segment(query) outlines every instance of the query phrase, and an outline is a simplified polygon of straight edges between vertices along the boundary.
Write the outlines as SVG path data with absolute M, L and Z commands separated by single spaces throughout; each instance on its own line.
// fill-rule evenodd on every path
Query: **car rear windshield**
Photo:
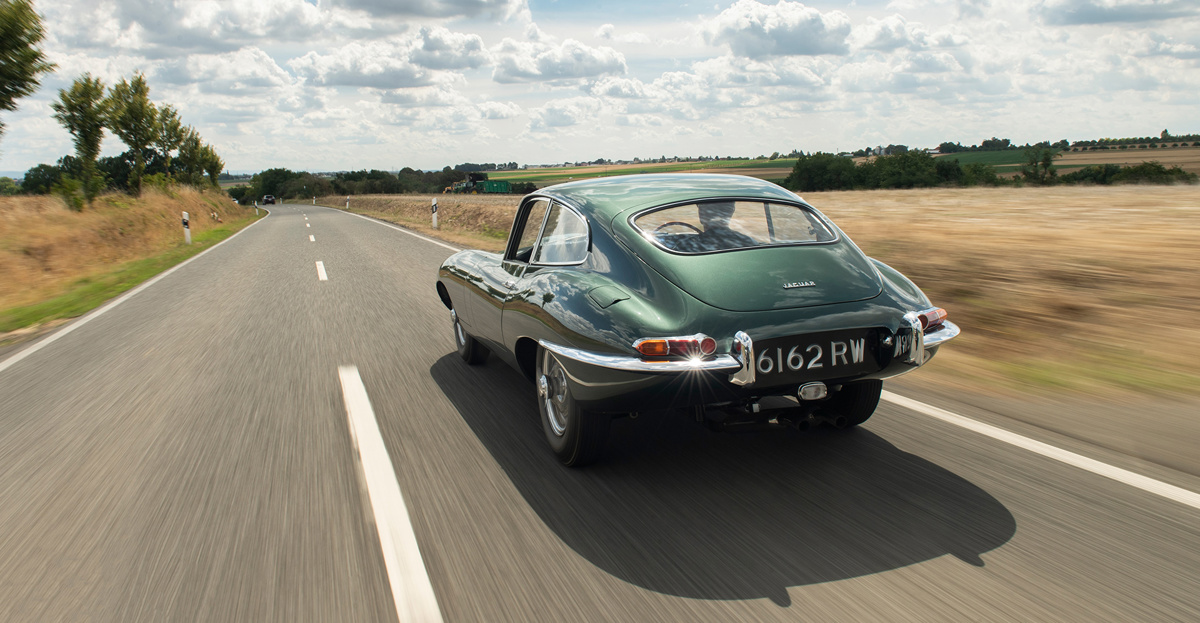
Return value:
M 814 212 L 801 206 L 761 201 L 733 200 L 700 202 L 663 208 L 644 212 L 634 217 L 633 224 L 648 239 L 667 250 L 679 253 L 703 253 L 768 246 L 831 242 L 837 237 Z

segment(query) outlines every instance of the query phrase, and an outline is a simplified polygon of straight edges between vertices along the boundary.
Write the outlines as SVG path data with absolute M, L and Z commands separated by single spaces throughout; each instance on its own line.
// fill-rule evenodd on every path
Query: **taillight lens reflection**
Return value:
M 697 357 L 711 355 L 715 353 L 717 345 L 715 339 L 703 334 L 691 336 L 655 338 L 645 338 L 637 340 L 633 346 L 643 357 L 659 358 L 670 357 Z
M 945 309 L 939 308 L 935 308 L 923 312 L 919 315 L 920 321 L 924 330 L 940 325 L 944 322 L 948 315 Z

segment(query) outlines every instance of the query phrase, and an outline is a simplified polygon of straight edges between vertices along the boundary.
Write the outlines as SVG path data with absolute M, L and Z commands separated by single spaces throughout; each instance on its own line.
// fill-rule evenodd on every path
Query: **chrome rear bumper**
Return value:
M 594 352 L 559 345 L 543 340 L 538 340 L 541 346 L 554 354 L 584 363 L 600 367 L 624 371 L 648 373 L 674 373 L 696 371 L 733 371 L 741 367 L 740 362 L 730 355 L 718 355 L 712 358 L 659 361 L 648 361 L 637 357 Z
M 560 345 L 544 340 L 539 340 L 539 345 L 558 356 L 598 367 L 629 372 L 665 374 L 702 371 L 709 372 L 729 372 L 729 381 L 737 385 L 752 385 L 755 381 L 754 352 L 753 342 L 747 334 L 739 331 L 734 338 L 733 353 L 704 358 L 661 361 L 650 361 L 633 356 L 596 352 Z M 929 351 L 957 337 L 962 331 L 953 322 L 945 321 L 935 331 L 917 334 L 915 339 L 908 342 L 912 346 L 895 354 L 914 369 L 925 363 L 931 355 Z

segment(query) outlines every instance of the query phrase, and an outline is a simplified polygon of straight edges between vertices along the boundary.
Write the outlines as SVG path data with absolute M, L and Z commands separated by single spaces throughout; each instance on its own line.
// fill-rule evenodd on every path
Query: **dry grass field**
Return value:
M 225 220 L 231 211 L 241 215 L 245 211 L 228 200 L 224 193 L 201 193 L 189 188 L 178 188 L 169 194 L 150 188 L 137 200 L 122 194 L 105 195 L 81 212 L 72 212 L 55 196 L 0 197 L 0 310 L 39 302 L 57 295 L 77 280 L 110 270 L 116 265 L 153 254 L 182 241 L 181 212 L 188 210 L 194 237 L 218 224 L 209 214 L 219 211 Z
M 1124 394 L 1197 395 L 1200 389 L 1200 249 L 1200 189 L 1193 186 L 1166 187 L 1122 186 L 996 189 L 988 188 L 810 193 L 804 198 L 830 216 L 866 253 L 887 262 L 910 277 L 965 330 L 962 337 L 938 356 L 925 375 L 934 383 L 1055 393 L 1065 390 L 1095 395 Z M 501 249 L 518 197 L 438 196 L 441 229 L 435 235 L 462 245 L 495 250 Z M 352 197 L 350 208 L 430 233 L 430 196 Z M 343 207 L 344 198 L 329 198 L 325 205 Z

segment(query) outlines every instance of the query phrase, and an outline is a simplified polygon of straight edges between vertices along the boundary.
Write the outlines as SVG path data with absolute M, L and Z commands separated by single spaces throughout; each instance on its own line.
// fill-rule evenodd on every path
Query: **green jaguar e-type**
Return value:
M 521 200 L 504 254 L 465 250 L 448 258 L 439 269 L 437 293 L 450 312 L 459 353 L 469 364 L 480 364 L 493 352 L 534 382 L 547 442 L 562 462 L 574 467 L 594 461 L 602 453 L 612 418 L 649 411 L 676 410 L 719 429 L 824 425 L 841 428 L 863 424 L 878 406 L 883 380 L 918 368 L 960 331 L 910 280 L 883 263 L 866 256 L 834 223 L 793 193 L 763 180 L 733 175 L 659 174 L 600 178 L 547 187 Z

